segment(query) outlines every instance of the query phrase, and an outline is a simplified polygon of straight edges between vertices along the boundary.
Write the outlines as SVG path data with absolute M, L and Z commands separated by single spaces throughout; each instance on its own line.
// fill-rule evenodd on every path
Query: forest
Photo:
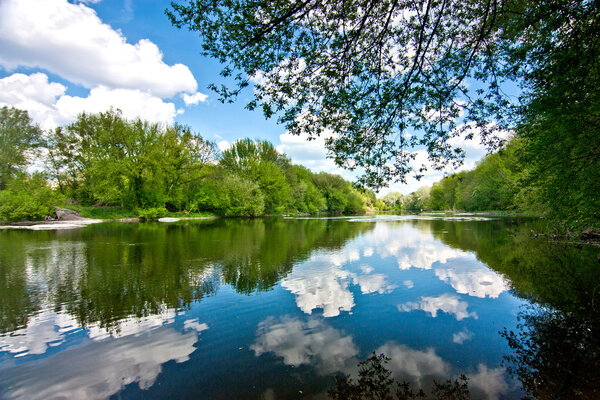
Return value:
M 189 215 L 204 213 L 226 216 L 251 216 L 293 213 L 310 213 L 353 214 L 375 206 L 375 194 L 368 190 L 360 190 L 339 176 L 322 172 L 314 173 L 302 166 L 293 164 L 268 141 L 245 139 L 234 142 L 230 148 L 221 152 L 213 142 L 206 140 L 186 126 L 153 124 L 146 121 L 125 119 L 118 109 L 96 114 L 82 114 L 70 124 L 44 133 L 30 119 L 27 112 L 6 106 L 1 108 L 0 149 L 0 220 L 10 221 L 43 219 L 54 214 L 54 208 L 68 203 L 68 207 L 83 210 L 87 207 L 116 208 L 120 213 L 150 219 L 177 212 Z M 28 168 L 38 170 L 29 174 Z

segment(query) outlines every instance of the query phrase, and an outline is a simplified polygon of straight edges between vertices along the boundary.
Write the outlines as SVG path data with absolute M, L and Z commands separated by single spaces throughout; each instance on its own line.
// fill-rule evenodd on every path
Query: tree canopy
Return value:
M 232 101 L 243 88 L 255 83 L 255 97 L 247 106 L 252 109 L 259 106 L 267 117 L 275 116 L 294 134 L 327 135 L 327 146 L 338 166 L 363 171 L 360 182 L 374 188 L 385 186 L 390 180 L 403 181 L 411 174 L 421 175 L 425 166 L 413 166 L 414 149 L 426 149 L 434 169 L 461 162 L 464 152 L 452 146 L 450 138 L 462 134 L 471 139 L 473 127 L 481 131 L 481 137 L 491 150 L 503 144 L 497 131 L 512 129 L 528 132 L 534 149 L 556 137 L 552 131 L 527 129 L 570 115 L 579 121 L 566 132 L 569 137 L 594 137 L 594 148 L 569 155 L 565 162 L 598 162 L 598 64 L 600 20 L 598 0 L 487 1 L 417 0 L 354 0 L 350 1 L 316 0 L 275 1 L 251 0 L 182 0 L 172 2 L 167 14 L 174 26 L 198 32 L 203 40 L 202 53 L 224 64 L 222 76 L 233 80 L 221 86 L 211 85 L 224 101 Z M 515 84 L 521 86 L 507 94 L 504 89 Z
M 28 153 L 38 147 L 42 144 L 42 131 L 30 118 L 27 111 L 21 110 L 11 107 L 4 106 L 0 108 L 0 190 L 4 190 L 10 179 L 16 172 L 21 171 L 28 163 Z

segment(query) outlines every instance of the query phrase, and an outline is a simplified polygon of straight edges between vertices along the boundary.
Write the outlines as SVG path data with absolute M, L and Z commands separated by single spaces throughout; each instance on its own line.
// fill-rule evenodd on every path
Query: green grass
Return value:
M 135 211 L 129 209 L 118 207 L 102 207 L 79 205 L 73 204 L 69 204 L 64 207 L 78 212 L 85 218 L 100 219 L 115 219 L 130 218 L 137 217 Z
M 135 210 L 125 208 L 108 206 L 103 207 L 89 206 L 73 204 L 69 204 L 64 207 L 80 213 L 82 217 L 96 219 L 113 219 L 136 218 L 138 215 Z M 215 215 L 209 212 L 202 212 L 186 213 L 181 211 L 179 212 L 170 212 L 164 216 L 171 217 L 191 217 L 195 218 L 202 217 L 210 217 Z

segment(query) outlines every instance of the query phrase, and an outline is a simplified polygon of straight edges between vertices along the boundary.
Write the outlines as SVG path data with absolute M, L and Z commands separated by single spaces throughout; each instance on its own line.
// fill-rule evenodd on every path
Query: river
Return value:
M 528 393 L 538 398 L 599 398 L 600 358 L 598 303 L 600 299 L 600 266 L 597 260 L 598 249 L 531 238 L 536 220 L 514 218 L 375 215 L 337 218 L 286 218 L 226 219 L 164 223 L 100 223 L 77 229 L 49 231 L 0 230 L 0 399 L 148 398 L 239 399 L 325 398 L 337 375 L 357 373 L 357 364 L 374 353 L 389 356 L 387 367 L 397 379 L 428 390 L 434 382 L 466 374 L 472 399 L 515 399 Z

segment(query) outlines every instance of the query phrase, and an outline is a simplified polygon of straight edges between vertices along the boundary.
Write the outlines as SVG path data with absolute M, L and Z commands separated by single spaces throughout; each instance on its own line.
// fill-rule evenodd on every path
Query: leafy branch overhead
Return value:
M 588 36 L 597 23 L 597 1 L 536 1 L 368 0 L 339 1 L 325 0 L 277 1 L 223 0 L 173 1 L 167 14 L 174 25 L 198 32 L 203 39 L 202 52 L 224 64 L 222 76 L 233 78 L 233 85 L 212 86 L 223 101 L 233 101 L 243 88 L 255 83 L 255 98 L 247 105 L 251 110 L 259 106 L 267 117 L 275 116 L 294 134 L 327 135 L 327 146 L 338 166 L 365 171 L 360 182 L 373 187 L 384 186 L 389 179 L 404 181 L 413 170 L 414 149 L 426 149 L 434 168 L 461 162 L 465 152 L 449 144 L 449 139 L 474 126 L 481 130 L 483 140 L 492 150 L 502 144 L 494 132 L 516 127 L 533 100 L 546 89 L 539 85 L 553 72 L 547 70 L 564 47 L 572 47 L 571 37 L 582 33 L 568 27 L 575 21 L 587 20 L 592 26 L 581 25 Z M 502 89 L 508 80 L 522 84 L 522 102 L 508 96 Z

